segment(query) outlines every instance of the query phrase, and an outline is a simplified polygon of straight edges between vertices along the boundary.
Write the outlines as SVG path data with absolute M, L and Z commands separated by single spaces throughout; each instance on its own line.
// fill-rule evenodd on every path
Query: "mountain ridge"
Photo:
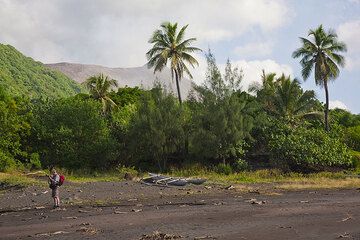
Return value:
M 48 67 L 61 72 L 77 82 L 82 83 L 89 77 L 102 73 L 117 81 L 120 88 L 121 87 L 135 87 L 137 86 L 146 89 L 150 89 L 158 82 L 166 87 L 171 92 L 175 94 L 177 93 L 175 80 L 172 80 L 170 68 L 164 68 L 163 71 L 155 73 L 145 65 L 138 67 L 106 67 L 101 65 L 91 64 L 87 64 L 63 62 L 46 64 L 44 65 Z M 184 77 L 180 82 L 181 95 L 186 98 L 192 89 L 192 81 Z
M 49 98 L 67 97 L 72 96 L 82 91 L 82 87 L 77 83 L 62 73 L 46 67 L 43 63 L 36 61 L 30 57 L 26 56 L 11 45 L 0 44 L 0 85 L 3 85 L 10 94 L 18 96 L 26 96 L 31 99 L 44 97 Z

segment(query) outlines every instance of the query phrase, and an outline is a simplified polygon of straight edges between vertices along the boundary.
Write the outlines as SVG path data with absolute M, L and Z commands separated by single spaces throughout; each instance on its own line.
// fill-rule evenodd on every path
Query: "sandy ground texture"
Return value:
M 288 239 L 360 239 L 360 189 L 324 190 L 292 191 L 277 191 L 265 190 L 259 185 L 259 190 L 241 191 L 236 188 L 225 189 L 221 186 L 206 185 L 183 187 L 166 187 L 149 186 L 136 182 L 103 182 L 101 183 L 67 184 L 61 187 L 61 194 L 64 204 L 60 209 L 53 210 L 49 189 L 38 187 L 30 187 L 23 189 L 11 189 L 1 193 L 0 198 L 0 239 L 140 239 L 246 239 L 259 240 L 267 239 L 271 240 Z

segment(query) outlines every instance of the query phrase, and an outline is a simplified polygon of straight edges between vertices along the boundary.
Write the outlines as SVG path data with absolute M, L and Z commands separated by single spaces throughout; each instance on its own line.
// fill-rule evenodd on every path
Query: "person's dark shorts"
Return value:
M 53 189 L 52 187 L 52 196 L 53 198 L 58 197 L 59 197 L 59 188 L 58 187 L 54 187 Z

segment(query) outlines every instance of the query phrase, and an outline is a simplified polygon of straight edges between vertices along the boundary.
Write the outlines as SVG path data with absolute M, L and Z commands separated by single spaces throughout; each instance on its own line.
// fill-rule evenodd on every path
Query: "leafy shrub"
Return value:
M 32 116 L 29 101 L 23 98 L 10 96 L 8 92 L 0 84 L 0 152 L 1 156 L 0 163 L 2 171 L 7 171 L 19 167 L 23 167 L 22 165 L 28 161 L 28 154 L 26 150 L 30 133 L 30 120 Z
M 101 112 L 101 104 L 93 100 L 84 100 L 72 98 L 64 99 L 51 101 L 39 106 L 35 111 L 33 125 L 33 148 L 39 152 L 41 161 L 44 167 L 52 165 L 73 169 L 84 168 L 101 169 L 105 169 L 114 164 L 117 156 L 116 143 L 112 137 L 105 118 Z
M 40 157 L 38 153 L 32 153 L 30 156 L 30 161 L 27 167 L 28 168 L 32 170 L 37 169 L 41 169 L 41 164 Z
M 355 151 L 351 151 L 352 163 L 357 173 L 360 173 L 360 152 Z
M 126 175 L 124 174 L 132 174 L 130 175 L 134 176 L 138 175 L 138 171 L 134 168 L 136 167 L 131 167 L 121 166 L 121 165 L 116 168 L 116 169 L 122 178 Z
M 214 167 L 214 171 L 219 174 L 229 175 L 230 174 L 234 171 L 233 170 L 230 164 L 227 164 L 221 163 L 219 164 Z
M 1 150 L 0 152 L 0 172 L 6 172 L 14 170 L 17 168 L 17 164 L 15 160 L 10 157 L 2 152 Z
M 248 162 L 242 159 L 237 159 L 239 160 L 236 160 L 233 167 L 234 171 L 239 172 L 247 170 L 249 170 L 249 166 Z
M 360 151 L 360 124 L 359 126 L 351 127 L 347 128 L 345 135 L 345 140 L 348 146 L 353 149 L 357 151 Z
M 286 170 L 302 172 L 308 172 L 326 170 L 331 167 L 339 168 L 348 167 L 352 165 L 350 154 L 345 144 L 344 144 L 337 138 L 333 138 L 323 130 L 319 129 L 308 129 L 301 127 L 291 129 L 290 127 L 283 126 L 283 131 L 279 131 L 275 134 L 271 134 L 269 142 L 270 154 L 270 159 L 274 166 Z

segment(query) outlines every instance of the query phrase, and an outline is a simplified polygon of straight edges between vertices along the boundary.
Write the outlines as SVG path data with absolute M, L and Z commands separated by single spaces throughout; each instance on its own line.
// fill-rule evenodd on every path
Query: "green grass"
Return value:
M 180 169 L 174 169 L 164 175 L 181 177 L 204 178 L 210 183 L 225 185 L 233 184 L 239 189 L 243 189 L 247 190 L 251 189 L 253 185 L 260 184 L 264 185 L 269 184 L 272 188 L 275 183 L 275 188 L 288 190 L 293 189 L 338 188 L 343 188 L 360 187 L 360 178 L 352 177 L 357 172 L 323 172 L 311 174 L 289 173 L 284 173 L 275 169 L 269 169 L 253 171 L 246 171 L 227 175 L 217 173 L 199 166 L 186 168 Z M 125 172 L 129 172 L 134 176 L 139 178 L 139 174 L 132 168 L 120 167 L 111 172 L 93 172 L 84 170 L 73 172 L 62 169 L 59 169 L 58 172 L 65 175 L 67 181 L 76 183 L 97 182 L 112 182 L 123 181 Z M 6 187 L 24 187 L 32 185 L 47 185 L 46 181 L 40 180 L 33 176 L 46 176 L 47 172 L 38 172 L 35 174 L 31 173 L 26 175 L 18 173 L 0 173 L 0 184 Z
M 46 182 L 42 181 L 24 174 L 16 173 L 0 173 L 0 182 L 2 186 L 2 188 L 7 188 L 18 187 L 20 188 L 30 186 L 35 186 L 33 185 L 40 186 L 46 186 L 47 184 Z
M 77 175 L 75 174 L 66 176 L 66 180 L 69 181 L 77 183 L 96 182 L 104 182 L 121 181 L 124 179 L 118 175 L 117 175 L 110 173 L 100 173 L 102 174 L 90 175 L 92 174 L 86 175 Z
M 354 173 L 342 172 L 323 172 L 311 174 L 291 173 L 283 173 L 278 170 L 269 170 L 271 169 L 252 171 L 246 171 L 237 173 L 233 173 L 228 175 L 220 174 L 205 169 L 197 168 L 188 168 L 190 169 L 173 170 L 167 174 L 169 175 L 186 177 L 205 178 L 211 183 L 230 184 L 240 185 L 249 184 L 263 184 L 276 183 L 276 188 L 283 189 L 303 189 L 326 188 L 341 188 L 360 187 L 360 178 L 352 177 Z
M 124 179 L 125 173 L 130 173 L 134 176 L 138 176 L 138 172 L 133 168 L 121 167 L 119 167 L 114 170 L 110 172 L 96 172 L 88 170 L 74 171 L 70 171 L 62 169 L 61 169 L 57 172 L 64 174 L 66 178 L 66 180 L 73 182 L 79 183 L 94 182 L 104 182 L 123 181 Z

